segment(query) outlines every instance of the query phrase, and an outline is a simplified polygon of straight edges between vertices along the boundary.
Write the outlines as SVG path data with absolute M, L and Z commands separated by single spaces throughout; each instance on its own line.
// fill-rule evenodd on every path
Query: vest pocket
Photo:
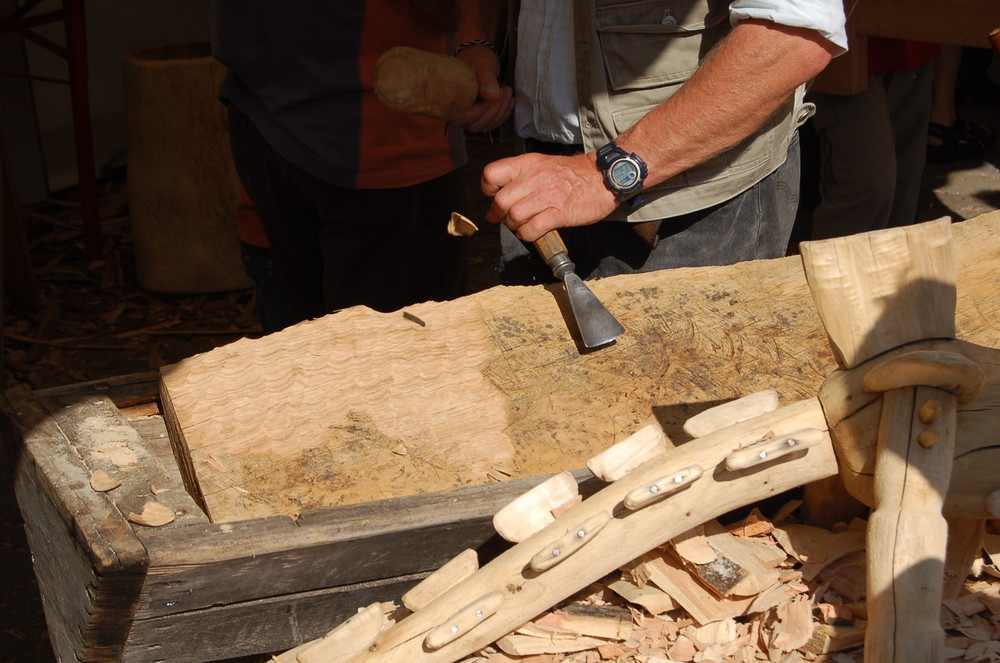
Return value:
M 642 0 L 634 2 L 597 2 L 595 23 L 611 90 L 631 90 L 679 83 L 689 78 L 707 52 L 729 29 L 728 5 L 720 3 L 713 12 L 705 0 L 679 0 L 672 2 L 657 0 Z

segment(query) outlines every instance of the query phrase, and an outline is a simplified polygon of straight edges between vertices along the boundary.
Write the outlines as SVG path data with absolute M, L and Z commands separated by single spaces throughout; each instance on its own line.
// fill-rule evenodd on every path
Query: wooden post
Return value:
M 875 365 L 864 377 L 865 392 L 884 392 L 879 426 L 874 485 L 874 511 L 868 523 L 868 600 L 869 622 L 865 642 L 865 660 L 871 663 L 937 663 L 943 660 L 944 633 L 938 623 L 949 529 L 941 510 L 949 485 L 954 454 L 957 402 L 972 400 L 983 386 L 983 373 L 970 361 L 958 353 L 916 352 L 897 356 Z M 929 223 L 825 241 L 802 243 L 802 254 L 808 280 L 839 364 L 847 369 L 906 343 L 928 338 L 952 338 L 955 334 L 956 268 L 951 249 L 951 221 L 944 219 Z

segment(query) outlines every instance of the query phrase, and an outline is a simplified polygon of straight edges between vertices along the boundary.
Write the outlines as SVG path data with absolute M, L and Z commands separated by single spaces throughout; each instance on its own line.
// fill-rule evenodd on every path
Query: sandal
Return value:
M 929 122 L 928 137 L 940 140 L 940 144 L 927 144 L 927 161 L 937 163 L 957 161 L 981 157 L 987 153 L 995 142 L 995 134 L 990 128 L 980 125 L 967 122 L 959 118 L 950 127 L 934 122 Z

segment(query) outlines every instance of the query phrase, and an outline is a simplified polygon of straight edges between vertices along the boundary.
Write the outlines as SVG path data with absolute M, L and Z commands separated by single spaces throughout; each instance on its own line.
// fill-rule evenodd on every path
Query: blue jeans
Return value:
M 621 274 L 646 272 L 669 268 L 731 264 L 747 260 L 777 258 L 786 255 L 798 204 L 799 190 L 799 141 L 796 133 L 791 142 L 785 163 L 755 186 L 725 202 L 705 210 L 662 220 L 658 232 L 658 243 L 654 246 L 640 237 L 628 223 L 605 221 L 582 227 L 559 229 L 580 277 L 586 279 L 600 278 Z M 554 281 L 552 274 L 532 246 L 518 239 L 504 225 L 501 229 L 500 279 L 503 284 L 520 285 Z

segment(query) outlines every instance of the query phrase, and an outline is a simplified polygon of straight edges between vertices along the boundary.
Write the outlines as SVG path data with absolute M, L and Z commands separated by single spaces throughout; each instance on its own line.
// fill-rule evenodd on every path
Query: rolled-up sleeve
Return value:
M 762 19 L 788 26 L 815 30 L 838 47 L 838 55 L 847 50 L 846 20 L 843 0 L 737 0 L 730 4 L 731 20 L 734 25 L 745 19 Z

